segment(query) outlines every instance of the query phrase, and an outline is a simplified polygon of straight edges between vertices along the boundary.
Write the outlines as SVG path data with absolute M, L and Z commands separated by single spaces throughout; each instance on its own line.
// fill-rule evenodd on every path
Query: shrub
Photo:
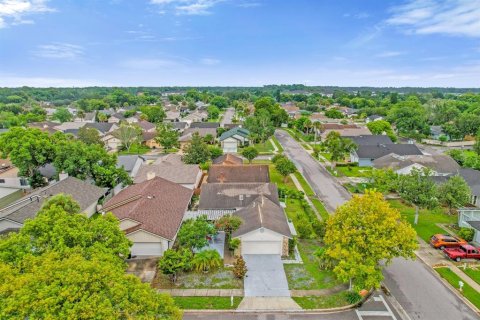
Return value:
M 200 271 L 207 272 L 211 270 L 211 269 L 215 269 L 221 267 L 222 263 L 222 259 L 220 255 L 217 250 L 212 249 L 210 250 L 205 250 L 198 253 L 193 257 L 192 264 L 196 271 Z
M 458 236 L 462 238 L 468 242 L 472 241 L 474 236 L 474 230 L 469 228 L 466 228 L 462 227 L 458 233 Z
M 314 231 L 317 236 L 317 237 L 322 238 L 324 237 L 326 230 L 326 226 L 325 222 L 316 220 L 314 220 L 314 222 L 312 224 L 313 231 Z
M 297 239 L 294 237 L 290 239 L 288 239 L 288 243 L 289 255 L 292 255 L 294 252 L 295 247 L 297 243 Z
M 237 249 L 240 245 L 241 242 L 240 239 L 236 238 L 235 239 L 231 239 L 229 242 L 229 249 L 233 251 Z
M 299 237 L 305 239 L 311 239 L 315 238 L 315 234 L 313 229 L 309 221 L 304 218 L 303 218 L 297 222 L 296 229 L 297 232 Z
M 281 154 L 276 154 L 278 155 L 273 156 L 271 160 L 273 164 L 277 164 L 276 163 L 278 160 L 286 158 L 285 155 Z
M 234 263 L 234 265 L 233 272 L 235 277 L 239 279 L 243 279 L 245 276 L 248 270 L 246 266 L 246 264 L 242 256 L 238 256 Z
M 350 291 L 346 293 L 346 300 L 347 300 L 349 304 L 354 304 L 360 301 L 362 297 L 361 296 L 358 292 L 354 291 Z

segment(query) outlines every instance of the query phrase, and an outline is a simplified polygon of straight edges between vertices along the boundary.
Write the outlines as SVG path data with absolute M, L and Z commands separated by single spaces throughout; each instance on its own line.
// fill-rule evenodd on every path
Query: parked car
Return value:
M 480 261 L 480 249 L 468 244 L 455 248 L 447 248 L 443 250 L 444 254 L 449 258 L 458 262 L 462 260 L 463 259 L 479 259 Z
M 450 235 L 436 234 L 431 237 L 430 241 L 430 245 L 437 249 L 453 248 L 468 244 L 466 240 L 456 237 Z

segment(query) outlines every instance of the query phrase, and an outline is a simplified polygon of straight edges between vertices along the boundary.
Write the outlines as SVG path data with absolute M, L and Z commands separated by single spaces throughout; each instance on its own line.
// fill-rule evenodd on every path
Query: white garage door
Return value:
M 224 153 L 235 152 L 237 152 L 237 142 L 235 141 L 225 141 L 223 145 L 223 149 Z
M 243 241 L 242 244 L 242 254 L 278 254 L 280 255 L 282 251 L 281 241 Z
M 131 255 L 134 256 L 160 256 L 163 254 L 162 247 L 160 242 L 156 243 L 144 243 L 140 242 L 138 243 L 134 243 L 132 247 L 131 248 Z

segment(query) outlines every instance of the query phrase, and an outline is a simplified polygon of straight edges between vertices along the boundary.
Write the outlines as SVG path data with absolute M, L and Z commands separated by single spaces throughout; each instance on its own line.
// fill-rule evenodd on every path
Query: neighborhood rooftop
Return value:
M 207 182 L 210 183 L 265 183 L 270 182 L 269 168 L 268 165 L 212 165 L 209 170 Z

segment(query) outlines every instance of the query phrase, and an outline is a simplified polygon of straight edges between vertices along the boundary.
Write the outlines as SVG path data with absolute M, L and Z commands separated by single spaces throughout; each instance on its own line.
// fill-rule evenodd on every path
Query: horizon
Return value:
M 146 0 L 131 2 L 123 0 L 102 1 L 16 0 L 0 0 L 0 78 L 0 87 L 16 88 L 25 86 L 46 88 L 123 87 L 256 87 L 272 84 L 296 83 L 308 86 L 366 87 L 383 88 L 480 88 L 480 0 L 465 1 L 457 0 L 433 1 L 409 0 L 384 2 L 347 0 L 336 2 L 325 1 L 221 0 Z

